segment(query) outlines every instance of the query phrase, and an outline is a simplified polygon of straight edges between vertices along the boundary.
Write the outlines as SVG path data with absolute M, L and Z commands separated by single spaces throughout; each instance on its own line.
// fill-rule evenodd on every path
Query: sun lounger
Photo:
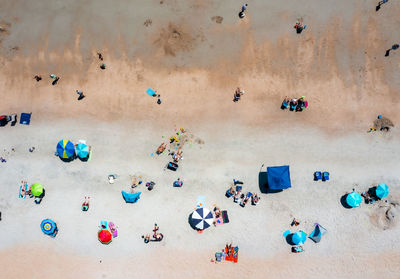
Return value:
M 21 113 L 20 122 L 20 124 L 28 125 L 30 124 L 31 114 L 32 113 Z
M 323 172 L 322 177 L 322 181 L 328 181 L 329 179 L 329 172 Z
M 225 210 L 221 212 L 221 216 L 223 221 L 223 223 L 229 223 L 229 221 L 228 214 L 226 210 Z
M 317 181 L 322 179 L 322 173 L 320 171 L 316 171 L 315 173 L 314 171 L 314 181 Z

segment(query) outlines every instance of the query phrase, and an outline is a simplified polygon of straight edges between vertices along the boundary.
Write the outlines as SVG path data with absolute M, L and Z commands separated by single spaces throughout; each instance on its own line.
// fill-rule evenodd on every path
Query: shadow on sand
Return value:
M 346 199 L 348 194 L 346 194 L 342 196 L 340 200 L 341 203 L 344 208 L 348 209 L 352 209 L 352 207 L 347 204 Z
M 266 170 L 265 172 L 260 171 L 258 176 L 259 184 L 259 188 L 261 193 L 266 194 L 270 194 L 282 192 L 284 190 L 273 190 L 269 189 L 268 184 L 267 174 Z

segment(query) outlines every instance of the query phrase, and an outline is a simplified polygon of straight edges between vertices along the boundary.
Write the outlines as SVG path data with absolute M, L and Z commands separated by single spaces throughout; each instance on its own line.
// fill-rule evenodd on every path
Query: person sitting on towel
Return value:
M 160 143 L 162 144 L 157 148 L 156 153 L 158 155 L 159 155 L 164 152 L 167 146 L 167 144 L 163 142 L 164 143 Z

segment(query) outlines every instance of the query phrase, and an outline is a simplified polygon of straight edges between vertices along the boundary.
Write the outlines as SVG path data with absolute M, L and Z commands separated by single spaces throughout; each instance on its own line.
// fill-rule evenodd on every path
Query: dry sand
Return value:
M 400 4 L 393 1 L 385 5 L 376 14 L 374 1 L 282 1 L 276 2 L 250 1 L 247 17 L 239 21 L 237 14 L 242 3 L 235 1 L 163 1 L 87 1 L 84 5 L 79 1 L 0 1 L 0 24 L 8 29 L 0 34 L 0 85 L 2 114 L 33 112 L 31 126 L 2 127 L 0 132 L 1 154 L 8 162 L 0 164 L 1 190 L 0 270 L 4 278 L 119 278 L 126 276 L 153 278 L 220 278 L 228 275 L 235 278 L 398 278 L 400 270 L 398 204 L 400 200 L 399 151 L 399 52 L 392 51 L 389 57 L 384 57 L 385 52 L 398 38 Z M 259 192 L 259 171 L 267 166 L 290 164 L 293 188 L 278 194 L 263 194 L 259 205 L 242 208 L 223 195 L 235 177 L 244 180 L 246 191 Z M 184 159 L 177 173 L 162 169 L 168 161 L 167 155 L 150 156 L 157 146 L 182 126 L 202 142 L 184 146 Z M 198 234 L 189 227 L 188 218 L 199 195 L 205 195 L 207 208 L 216 204 L 228 211 L 231 222 Z M 294 216 L 303 221 L 299 228 L 310 233 L 316 221 L 329 231 L 318 245 L 307 240 L 303 254 L 293 254 L 282 235 Z M 379 183 L 388 183 L 391 192 L 387 201 L 349 210 L 340 205 L 341 196 L 352 189 L 363 191 Z M 94 149 L 92 161 L 64 163 L 54 156 L 56 143 L 63 138 L 74 140 L 85 139 Z M 134 172 L 158 183 L 151 193 L 139 185 L 143 195 L 137 204 L 125 204 L 119 191 L 128 189 L 130 177 Z M 29 199 L 17 199 L 21 179 L 44 184 L 46 196 L 39 206 Z M 227 242 L 239 244 L 239 264 L 212 264 L 209 259 Z M 119 227 L 119 236 L 108 246 L 101 245 L 95 237 L 100 220 L 113 220 Z M 280 103 L 285 95 L 307 97 L 310 108 L 300 113 L 280 111 Z M 390 118 L 396 126 L 388 133 L 366 133 L 378 113 Z M 154 222 L 158 223 L 165 238 L 161 243 L 145 245 L 140 236 L 151 231 Z M 53 218 L 61 230 L 55 239 L 50 239 L 39 230 L 43 218 Z M 312 182 L 312 173 L 316 170 L 327 170 L 332 174 L 329 182 Z M 308 27 L 299 37 L 291 26 L 301 16 Z M 161 106 L 144 92 L 149 87 L 156 89 L 162 98 Z M 235 86 L 241 86 L 246 93 L 238 103 L 232 102 Z M 91 196 L 91 207 L 85 214 L 79 209 L 84 196 Z M 108 69 L 100 71 L 96 51 L 102 51 Z M 120 175 L 115 184 L 109 185 L 105 176 L 112 172 Z M 182 189 L 173 188 L 172 183 L 179 176 L 185 181 Z M 50 85 L 50 72 L 62 77 L 56 86 Z M 87 97 L 78 102 L 75 89 L 83 90 Z M 40 73 L 44 79 L 37 83 L 32 77 Z M 27 151 L 32 146 L 37 148 L 32 154 Z

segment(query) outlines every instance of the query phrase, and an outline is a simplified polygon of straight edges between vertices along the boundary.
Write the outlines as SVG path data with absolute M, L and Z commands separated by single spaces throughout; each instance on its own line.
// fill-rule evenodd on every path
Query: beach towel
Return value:
M 108 227 L 108 222 L 106 221 L 101 221 L 100 224 L 101 227 L 105 229 Z
M 19 194 L 19 198 L 21 198 L 25 199 L 27 195 L 26 192 L 28 190 L 28 186 L 26 183 L 25 185 L 21 185 L 20 187 Z M 23 196 L 21 192 L 23 188 L 24 186 L 25 193 Z
M 226 210 L 225 210 L 221 212 L 222 220 L 223 218 L 223 223 L 229 223 L 229 221 L 228 214 Z
M 114 223 L 113 222 L 109 222 L 109 228 L 112 233 L 112 234 L 114 238 L 118 236 L 118 232 Z
M 153 89 L 149 88 L 146 90 L 146 91 L 148 95 L 149 95 L 153 97 L 157 95 L 155 91 Z
M 205 196 L 198 196 L 197 199 L 197 207 L 204 207 L 205 203 Z
M 20 124 L 28 125 L 30 124 L 31 114 L 32 113 L 21 113 L 20 122 Z

